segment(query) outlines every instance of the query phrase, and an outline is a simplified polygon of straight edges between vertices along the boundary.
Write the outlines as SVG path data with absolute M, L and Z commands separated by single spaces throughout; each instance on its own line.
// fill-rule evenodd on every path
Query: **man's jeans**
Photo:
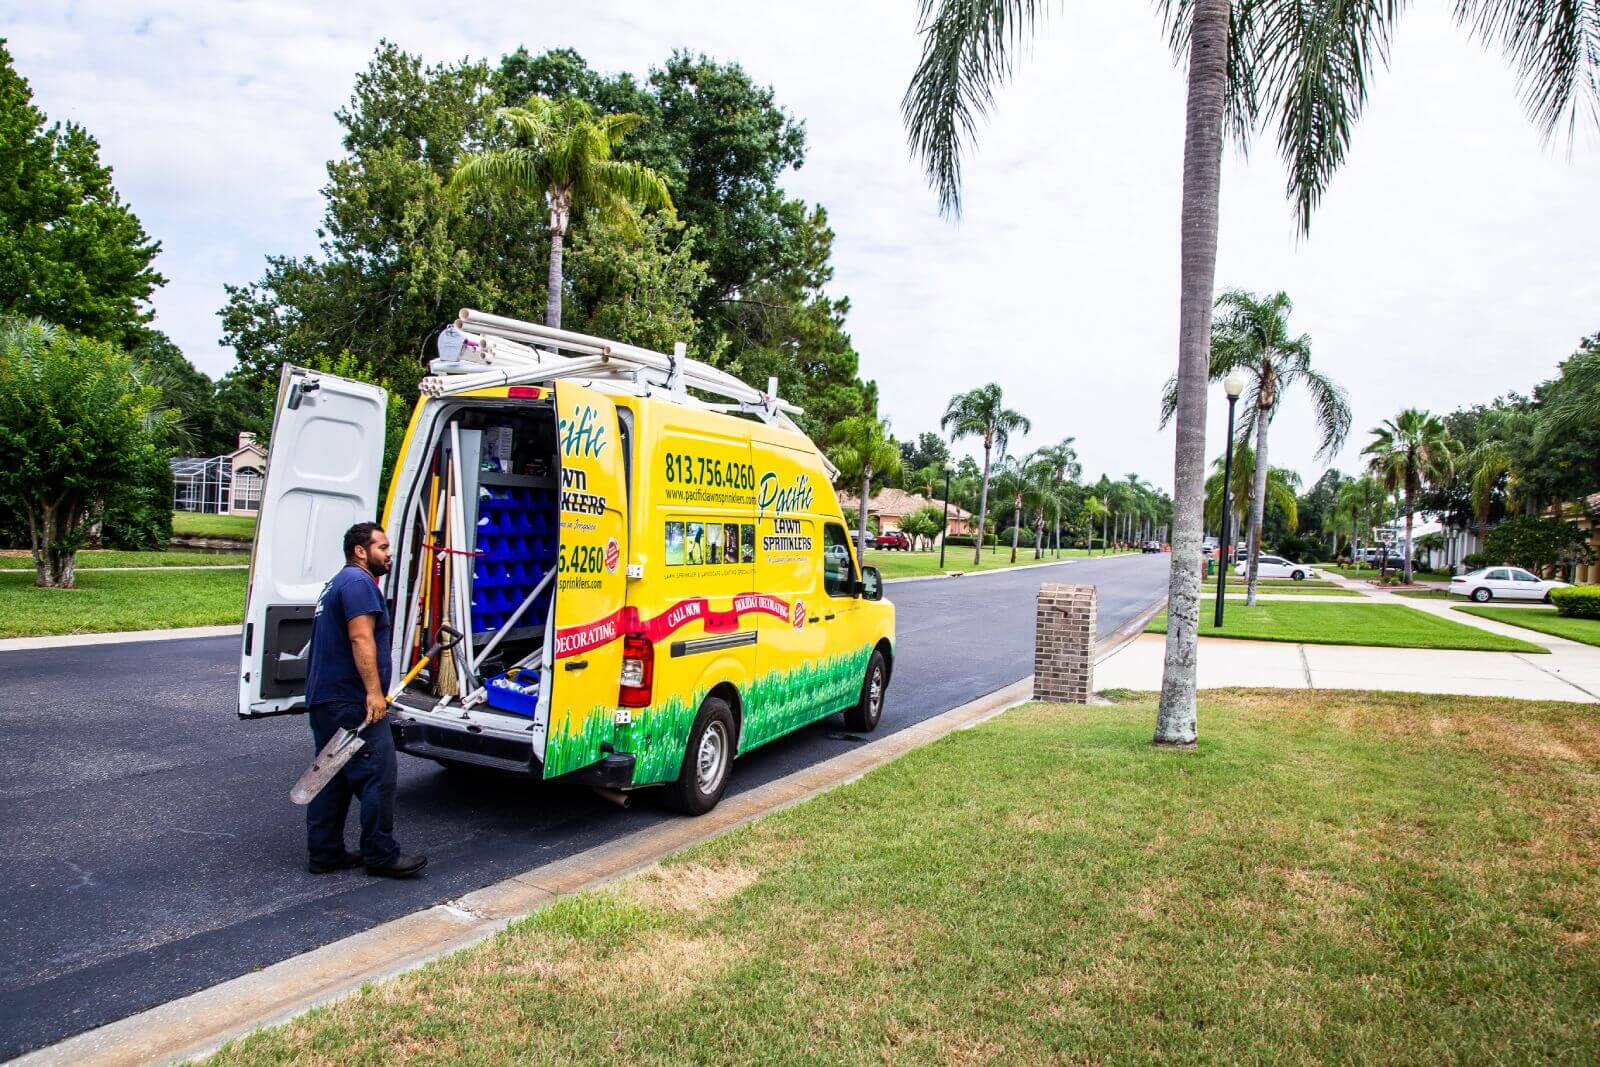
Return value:
M 359 799 L 361 828 L 360 853 L 367 866 L 385 866 L 401 852 L 393 833 L 393 813 L 397 779 L 397 758 L 389 722 L 386 718 L 359 732 L 366 743 L 307 806 L 308 847 L 312 861 L 333 863 L 345 855 L 344 828 L 352 797 Z M 339 727 L 358 730 L 366 717 L 365 706 L 357 703 L 327 703 L 310 707 L 309 717 L 317 752 L 324 746 Z

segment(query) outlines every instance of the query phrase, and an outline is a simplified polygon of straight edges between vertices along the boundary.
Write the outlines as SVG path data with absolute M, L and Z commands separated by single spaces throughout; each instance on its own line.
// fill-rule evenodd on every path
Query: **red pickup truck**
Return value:
M 910 537 L 897 529 L 878 534 L 876 548 L 884 550 L 892 549 L 909 551 L 912 547 Z

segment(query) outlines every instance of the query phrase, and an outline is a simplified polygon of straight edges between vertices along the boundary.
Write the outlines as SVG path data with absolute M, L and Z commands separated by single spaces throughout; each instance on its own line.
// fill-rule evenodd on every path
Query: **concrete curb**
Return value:
M 607 885 L 688 847 L 715 838 L 764 815 L 801 803 L 954 731 L 973 727 L 1032 698 L 1032 674 L 1010 685 L 887 736 L 724 801 L 708 815 L 658 825 L 524 873 L 259 970 L 78 1035 L 10 1061 L 19 1067 L 74 1064 L 123 1065 L 183 1061 L 210 1053 L 228 1040 L 290 1019 L 310 1008 L 345 997 L 366 983 L 391 977 L 483 940 L 560 897 Z
M 242 625 L 233 625 L 147 630 L 0 639 L 0 652 L 115 644 L 138 642 L 226 636 L 238 636 L 242 631 Z

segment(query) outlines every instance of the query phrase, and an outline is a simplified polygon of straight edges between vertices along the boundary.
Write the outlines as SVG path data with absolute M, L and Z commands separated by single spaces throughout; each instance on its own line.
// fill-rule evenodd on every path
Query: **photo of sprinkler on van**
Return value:
M 391 535 L 393 567 L 380 583 L 394 620 L 392 658 L 398 675 L 417 665 L 445 627 L 465 635 L 398 692 L 388 719 L 397 750 L 451 767 L 488 769 L 589 785 L 620 802 L 649 787 L 680 811 L 702 813 L 718 803 L 738 755 L 838 712 L 854 732 L 876 727 L 894 661 L 895 613 L 875 569 L 861 567 L 832 487 L 835 470 L 790 417 L 800 411 L 777 397 L 774 379 L 764 392 L 677 350 L 667 354 L 468 309 L 443 331 L 403 440 L 378 520 Z M 326 558 L 332 532 L 378 516 L 387 394 L 377 387 L 296 366 L 282 371 L 250 579 L 240 671 L 239 715 L 250 718 L 304 711 L 304 655 L 317 593 L 339 561 Z

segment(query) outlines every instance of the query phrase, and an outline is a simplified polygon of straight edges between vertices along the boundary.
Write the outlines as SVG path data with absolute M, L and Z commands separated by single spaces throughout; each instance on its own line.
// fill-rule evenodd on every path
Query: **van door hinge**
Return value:
M 629 563 L 626 568 L 626 578 L 631 579 L 641 579 L 644 574 L 643 565 L 638 563 Z

